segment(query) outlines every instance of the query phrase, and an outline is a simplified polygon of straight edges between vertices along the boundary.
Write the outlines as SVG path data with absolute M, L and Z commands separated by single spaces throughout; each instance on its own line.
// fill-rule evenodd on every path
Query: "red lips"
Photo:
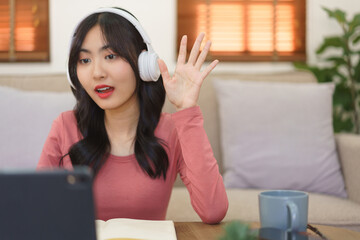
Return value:
M 105 99 L 103 98 L 108 98 L 114 91 L 114 87 L 112 87 L 108 85 L 97 85 L 94 90 L 95 92 L 99 97 Z

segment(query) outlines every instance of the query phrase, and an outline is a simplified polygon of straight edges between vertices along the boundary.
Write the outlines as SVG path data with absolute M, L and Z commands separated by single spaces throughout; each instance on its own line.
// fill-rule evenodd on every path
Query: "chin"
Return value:
M 103 104 L 99 105 L 100 104 L 97 104 L 101 109 L 105 111 L 105 110 L 109 110 L 116 109 L 116 107 L 115 106 L 111 106 Z
M 109 110 L 114 108 L 116 107 L 112 105 L 114 104 L 105 103 L 103 102 L 99 102 L 95 101 L 96 105 L 103 110 Z

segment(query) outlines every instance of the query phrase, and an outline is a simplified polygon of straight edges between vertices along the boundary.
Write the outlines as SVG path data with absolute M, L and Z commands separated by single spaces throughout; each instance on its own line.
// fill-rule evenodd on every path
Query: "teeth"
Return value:
M 99 88 L 95 90 L 100 93 L 102 92 L 110 89 L 110 87 L 105 87 L 103 88 Z
M 97 89 L 99 91 L 104 91 L 110 89 L 110 87 L 106 87 Z

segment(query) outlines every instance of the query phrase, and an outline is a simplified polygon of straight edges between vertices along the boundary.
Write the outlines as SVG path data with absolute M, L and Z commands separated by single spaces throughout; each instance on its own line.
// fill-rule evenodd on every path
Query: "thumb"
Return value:
M 166 66 L 165 62 L 161 59 L 160 58 L 157 60 L 158 64 L 163 80 L 164 81 L 169 81 L 171 77 L 170 77 L 167 66 Z

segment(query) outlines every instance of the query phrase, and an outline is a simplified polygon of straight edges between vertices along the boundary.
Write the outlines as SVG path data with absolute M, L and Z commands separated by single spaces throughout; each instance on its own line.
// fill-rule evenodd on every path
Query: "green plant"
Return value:
M 254 240 L 258 239 L 258 231 L 256 230 L 252 230 L 249 225 L 250 224 L 243 223 L 239 221 L 233 221 L 231 222 L 226 224 L 224 228 L 225 232 L 224 236 L 223 236 L 218 240 Z
M 330 18 L 335 19 L 342 29 L 342 33 L 338 35 L 326 37 L 316 52 L 321 61 L 322 67 L 318 66 L 311 66 L 305 63 L 294 63 L 295 68 L 311 71 L 315 76 L 319 82 L 331 82 L 335 83 L 335 89 L 333 97 L 333 123 L 335 132 L 354 132 L 360 135 L 360 58 L 360 13 L 355 15 L 350 21 L 346 20 L 346 13 L 340 9 L 331 10 L 323 7 Z M 338 51 L 334 51 L 329 54 L 328 49 L 335 49 Z

